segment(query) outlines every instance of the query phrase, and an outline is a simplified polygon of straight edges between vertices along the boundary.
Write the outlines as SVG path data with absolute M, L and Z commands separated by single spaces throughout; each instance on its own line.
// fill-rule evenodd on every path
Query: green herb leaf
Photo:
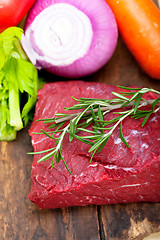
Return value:
M 76 126 L 74 121 L 72 120 L 70 120 L 70 132 L 74 134 L 76 131 Z M 73 136 L 69 135 L 69 141 L 71 142 L 73 140 Z
M 129 99 L 124 96 L 118 93 L 114 92 L 112 92 L 113 95 L 121 99 L 127 101 L 125 100 L 129 101 L 127 100 Z
M 140 88 L 135 88 L 123 86 L 118 85 L 117 87 L 122 89 L 131 90 L 135 91 L 136 89 L 138 91 L 142 89 Z
M 135 101 L 134 108 L 134 114 L 135 114 L 137 110 L 143 95 L 144 94 L 139 94 L 136 99 Z
M 107 141 L 105 140 L 108 140 L 110 136 L 110 134 L 106 134 L 104 135 L 100 138 L 99 139 L 89 150 L 89 152 L 95 151 L 94 150 L 99 148 L 101 145 L 102 144 L 105 142 Z
M 151 116 L 152 112 L 151 112 L 147 114 L 144 119 L 142 123 L 142 127 L 145 125 L 150 116 Z
M 153 111 L 155 107 L 160 100 L 160 97 L 159 97 L 151 104 L 151 108 Z
M 108 137 L 104 140 L 103 144 L 102 142 L 97 151 L 97 153 L 98 153 L 102 152 L 101 151 L 108 141 L 110 137 L 110 135 L 108 135 Z
M 38 163 L 49 159 L 49 158 L 53 156 L 54 152 L 54 151 L 51 152 L 45 155 L 41 158 L 38 160 Z
M 94 143 L 85 139 L 85 138 L 79 136 L 70 132 L 69 133 L 69 134 L 78 140 L 89 145 L 93 145 Z
M 120 137 L 123 143 L 129 148 L 130 148 L 130 147 L 123 135 L 122 130 L 122 121 L 120 124 Z

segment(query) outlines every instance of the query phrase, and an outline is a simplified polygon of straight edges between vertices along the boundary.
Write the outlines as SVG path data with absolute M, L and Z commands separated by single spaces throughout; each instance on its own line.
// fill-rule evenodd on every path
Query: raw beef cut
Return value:
M 68 141 L 68 136 L 65 137 L 63 145 L 63 156 L 67 164 L 73 175 L 68 172 L 62 161 L 51 166 L 52 158 L 43 162 L 37 163 L 38 159 L 43 155 L 34 155 L 31 176 L 31 190 L 29 194 L 29 199 L 41 208 L 55 208 L 73 206 L 77 205 L 81 206 L 94 204 L 98 205 L 109 204 L 135 202 L 139 201 L 152 202 L 160 202 L 160 113 L 158 112 L 151 116 L 145 126 L 142 128 L 142 119 L 136 120 L 128 117 L 123 123 L 123 134 L 130 146 L 128 149 L 121 140 L 118 128 L 114 131 L 108 142 L 100 153 L 95 156 L 90 164 L 90 155 L 88 152 L 90 146 L 75 139 L 71 142 Z M 111 91 L 118 91 L 117 87 L 107 85 L 100 83 L 77 81 L 70 81 L 66 82 L 60 82 L 45 84 L 43 89 L 39 90 L 34 119 L 29 132 L 35 152 L 47 149 L 54 146 L 54 141 L 42 134 L 33 134 L 33 132 L 40 132 L 40 128 L 48 132 L 48 125 L 40 121 L 35 120 L 54 117 L 54 114 L 64 112 L 64 108 L 73 105 L 74 101 L 71 96 L 78 98 L 82 97 L 107 98 L 113 97 Z M 114 113 L 109 113 L 105 118 L 111 118 Z M 154 95 L 149 93 L 147 98 L 154 98 Z

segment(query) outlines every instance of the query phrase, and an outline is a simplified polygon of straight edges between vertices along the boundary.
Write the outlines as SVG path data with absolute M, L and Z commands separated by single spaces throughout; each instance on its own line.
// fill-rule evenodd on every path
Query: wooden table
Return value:
M 141 203 L 123 204 L 99 206 L 76 207 L 51 210 L 41 210 L 29 201 L 27 197 L 30 190 L 30 177 L 32 161 L 32 156 L 25 154 L 33 150 L 27 128 L 18 133 L 16 141 L 10 142 L 0 142 L 0 184 L 1 188 L 0 193 L 0 240 L 129 240 L 133 239 L 137 240 L 141 240 L 145 237 L 155 232 L 160 232 L 160 203 Z M 89 81 L 97 81 L 113 85 L 133 85 L 151 87 L 160 90 L 160 82 L 149 78 L 140 68 L 128 50 L 120 37 L 119 38 L 117 48 L 111 60 L 98 73 L 83 79 Z M 59 79 L 47 74 L 47 79 L 55 81 Z

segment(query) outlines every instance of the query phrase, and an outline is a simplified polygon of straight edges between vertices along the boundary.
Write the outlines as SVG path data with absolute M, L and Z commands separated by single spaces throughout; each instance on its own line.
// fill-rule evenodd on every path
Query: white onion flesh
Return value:
M 50 4 L 37 14 L 37 15 L 26 28 L 25 34 L 22 38 L 22 45 L 25 51 L 32 62 L 38 69 L 44 68 L 49 71 L 58 75 L 68 77 L 83 77 L 96 71 L 104 65 L 111 57 L 115 49 L 117 41 L 117 26 L 113 15 L 107 4 L 105 2 L 106 12 L 102 10 L 104 15 L 110 13 L 110 23 L 103 21 L 107 19 L 107 17 L 102 15 L 96 16 L 90 16 L 71 4 L 70 5 L 70 0 L 67 1 L 54 1 L 54 4 Z M 33 10 L 32 8 L 29 18 L 32 18 L 32 10 L 35 15 L 36 8 L 36 4 Z M 104 0 L 98 0 L 100 4 Z M 83 2 L 88 0 L 78 0 Z
M 90 46 L 92 38 L 93 33 L 92 26 L 88 17 L 82 12 L 73 6 L 69 4 L 61 3 L 57 3 L 59 4 L 52 5 L 47 8 L 39 14 L 31 25 L 25 33 L 32 36 L 32 42 L 34 46 L 33 53 L 36 52 L 34 63 L 36 62 L 36 59 L 43 60 L 47 63 L 52 64 L 56 66 L 64 66 L 68 65 L 72 63 L 77 59 L 83 57 L 87 52 Z M 43 29 L 43 31 L 40 30 Z

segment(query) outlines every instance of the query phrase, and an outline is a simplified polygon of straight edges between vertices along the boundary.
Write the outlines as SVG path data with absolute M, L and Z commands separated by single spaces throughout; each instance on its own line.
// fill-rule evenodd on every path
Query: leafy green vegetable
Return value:
M 26 55 L 21 46 L 20 42 L 23 31 L 21 28 L 15 27 L 10 27 L 0 34 L 0 140 L 9 141 L 13 141 L 16 137 L 16 132 L 26 126 L 28 122 L 29 118 L 29 114 L 35 103 L 37 98 L 37 85 L 38 75 L 37 70 L 29 60 Z

